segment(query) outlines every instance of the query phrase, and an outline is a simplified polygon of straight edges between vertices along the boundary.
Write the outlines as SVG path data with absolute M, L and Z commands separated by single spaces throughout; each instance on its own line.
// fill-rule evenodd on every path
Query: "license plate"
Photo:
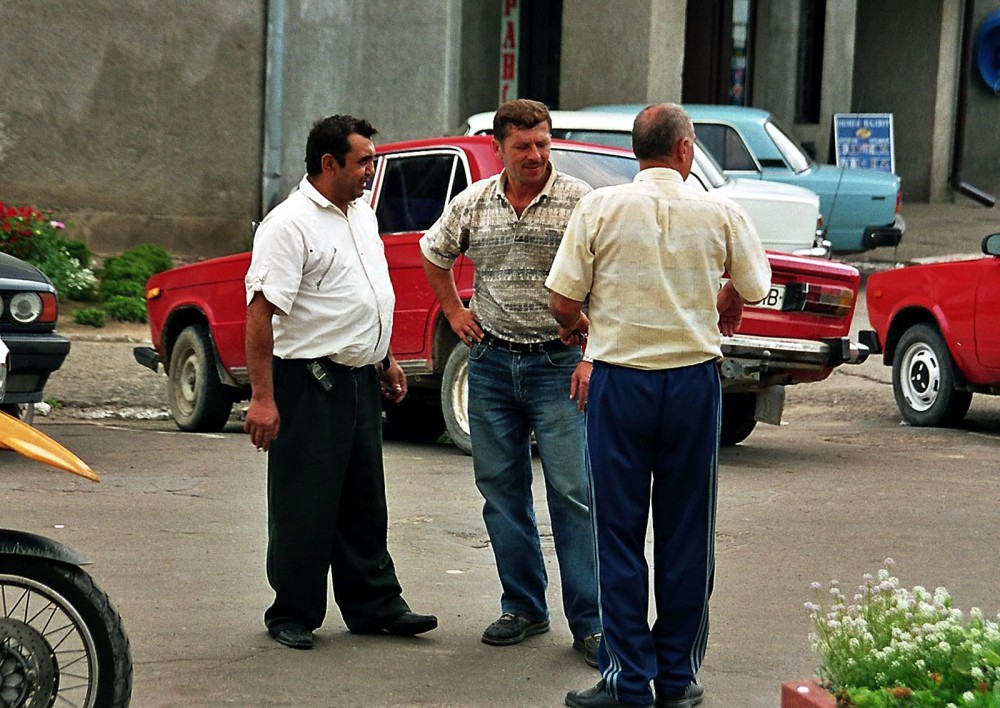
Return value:
M 785 285 L 771 285 L 767 294 L 763 300 L 757 303 L 745 305 L 746 307 L 781 311 L 783 307 L 785 294 Z M 723 279 L 722 286 L 726 283 L 728 279 Z

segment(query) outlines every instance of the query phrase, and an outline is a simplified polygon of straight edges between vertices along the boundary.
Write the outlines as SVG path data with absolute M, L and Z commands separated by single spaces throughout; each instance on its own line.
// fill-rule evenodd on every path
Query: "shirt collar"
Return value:
M 550 173 L 542 189 L 531 203 L 539 202 L 542 198 L 546 199 L 550 199 L 552 190 L 557 177 L 557 170 L 550 164 Z M 505 188 L 508 176 L 504 168 L 499 175 L 495 185 L 495 196 L 501 198 L 506 201 Z
M 634 178 L 634 182 L 667 181 L 683 184 L 684 180 L 678 171 L 671 168 L 659 167 L 653 167 L 641 170 Z
M 340 209 L 318 191 L 315 187 L 309 180 L 307 173 L 302 179 L 299 184 L 299 189 L 303 195 L 312 201 L 321 208 L 326 209 L 334 209 L 339 213 Z M 355 204 L 356 199 L 348 204 L 348 209 Z

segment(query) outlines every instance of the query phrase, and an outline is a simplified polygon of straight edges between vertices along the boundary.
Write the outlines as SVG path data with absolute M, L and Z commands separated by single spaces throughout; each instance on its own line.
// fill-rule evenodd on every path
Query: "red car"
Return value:
M 469 451 L 466 378 L 467 348 L 453 335 L 424 274 L 418 240 L 440 215 L 447 201 L 468 185 L 502 170 L 488 136 L 461 136 L 391 144 L 380 147 L 368 198 L 375 210 L 396 295 L 392 349 L 408 376 L 411 393 L 404 405 L 387 407 L 387 423 L 400 429 L 441 433 L 442 424 L 459 447 Z M 740 335 L 724 339 L 724 441 L 730 445 L 747 438 L 758 420 L 780 423 L 784 385 L 821 380 L 842 363 L 861 363 L 868 353 L 847 338 L 861 279 L 856 269 L 837 262 L 772 253 L 773 284 L 768 298 L 757 307 L 747 309 Z M 249 395 L 244 346 L 245 298 L 243 280 L 251 255 L 244 253 L 177 268 L 152 277 L 147 286 L 147 305 L 154 349 L 136 348 L 136 360 L 155 370 L 163 362 L 169 378 L 168 393 L 173 417 L 183 430 L 218 430 L 227 422 L 233 403 Z M 597 187 L 630 181 L 639 167 L 630 151 L 554 140 L 551 157 L 556 167 Z M 461 296 L 471 298 L 474 265 L 462 256 L 452 268 Z
M 892 366 L 892 382 L 897 405 L 906 421 L 917 426 L 947 426 L 960 422 L 968 411 L 973 393 L 1000 394 L 1000 318 L 997 314 L 997 304 L 1000 300 L 1000 232 L 986 237 L 982 243 L 983 257 L 961 258 L 903 267 L 870 275 L 866 295 L 869 320 L 875 331 L 861 332 L 861 339 L 873 352 L 882 352 L 884 364 Z

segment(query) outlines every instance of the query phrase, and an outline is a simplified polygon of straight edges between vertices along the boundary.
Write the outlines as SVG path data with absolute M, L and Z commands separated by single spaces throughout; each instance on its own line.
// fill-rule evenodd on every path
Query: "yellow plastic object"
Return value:
M 75 455 L 60 444 L 29 425 L 5 413 L 0 412 L 0 447 L 6 447 L 28 458 L 78 475 L 92 481 L 99 482 L 100 476 Z

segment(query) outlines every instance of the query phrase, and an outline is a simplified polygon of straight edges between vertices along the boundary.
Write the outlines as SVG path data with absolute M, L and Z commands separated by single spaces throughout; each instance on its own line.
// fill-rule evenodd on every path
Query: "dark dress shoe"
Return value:
M 438 621 L 436 617 L 432 615 L 423 615 L 408 611 L 402 614 L 384 627 L 384 631 L 392 635 L 407 636 L 411 636 L 424 633 L 435 629 L 438 625 Z
M 657 695 L 654 704 L 655 708 L 690 708 L 701 703 L 704 695 L 704 688 L 697 676 L 685 689 L 684 693 L 678 696 L 669 697 Z
M 591 688 L 570 692 L 566 695 L 565 704 L 571 708 L 628 708 L 633 705 L 620 702 L 607 692 L 605 680 L 601 680 Z M 654 708 L 651 704 L 640 708 Z
M 314 640 L 312 632 L 304 627 L 296 625 L 288 625 L 274 632 L 270 632 L 273 639 L 279 643 L 291 648 L 308 650 L 313 648 Z

